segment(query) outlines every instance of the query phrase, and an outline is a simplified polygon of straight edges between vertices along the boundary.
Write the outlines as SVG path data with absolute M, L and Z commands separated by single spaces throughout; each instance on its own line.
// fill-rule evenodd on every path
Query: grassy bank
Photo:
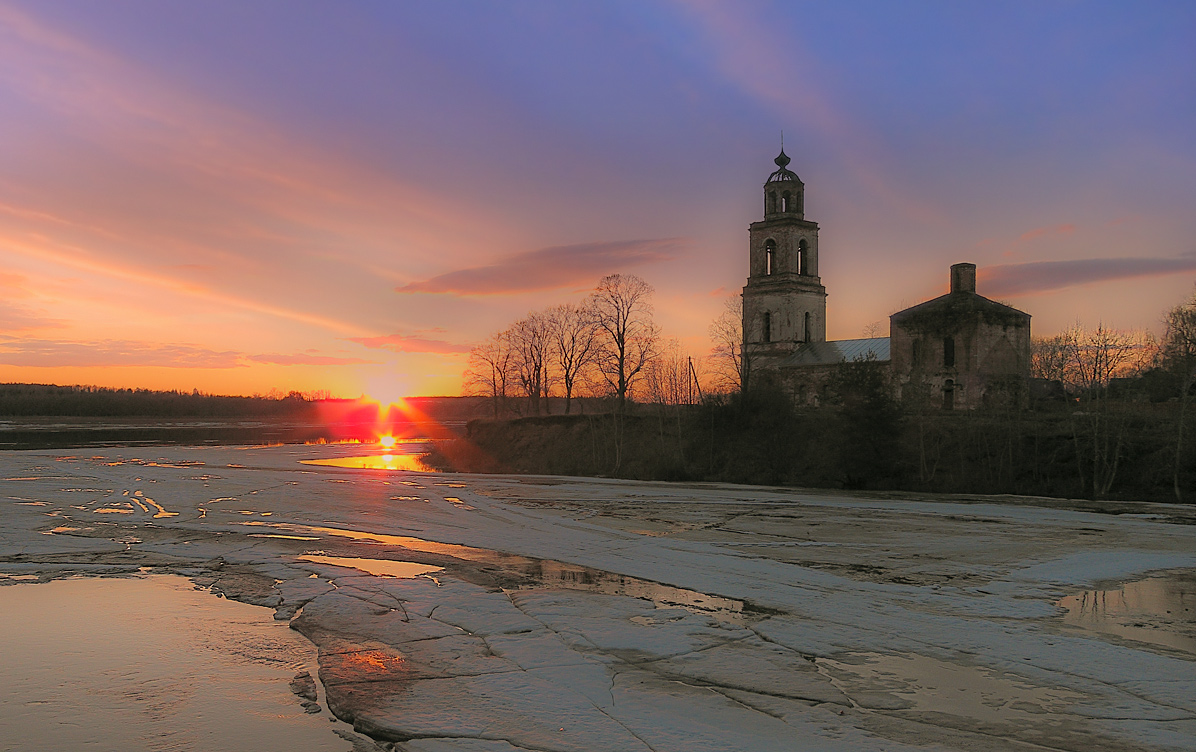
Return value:
M 1174 403 L 1051 404 L 1034 410 L 913 413 L 885 404 L 854 403 L 798 410 L 784 396 L 763 394 L 694 406 L 642 406 L 628 415 L 545 416 L 506 420 L 476 420 L 469 423 L 464 437 L 439 443 L 428 462 L 441 469 L 469 472 L 498 472 L 789 485 L 805 487 L 991 494 L 1001 493 L 1079 498 L 1173 501 L 1174 438 L 1178 409 Z M 1180 487 L 1196 496 L 1196 449 L 1189 445 L 1181 458 Z

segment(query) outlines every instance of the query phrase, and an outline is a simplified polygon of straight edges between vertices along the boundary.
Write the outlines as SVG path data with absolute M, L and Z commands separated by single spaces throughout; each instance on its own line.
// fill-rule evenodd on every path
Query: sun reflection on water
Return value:
M 399 471 L 422 472 L 433 472 L 422 460 L 421 455 L 407 454 L 384 454 L 382 455 L 356 456 L 309 460 L 302 460 L 300 464 L 357 469 Z

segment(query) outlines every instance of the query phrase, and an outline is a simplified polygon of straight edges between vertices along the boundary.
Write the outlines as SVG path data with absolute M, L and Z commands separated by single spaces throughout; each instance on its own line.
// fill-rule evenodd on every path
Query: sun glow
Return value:
M 388 434 L 383 436 L 379 440 L 379 444 L 387 448 L 391 448 L 395 446 L 396 440 L 394 436 Z

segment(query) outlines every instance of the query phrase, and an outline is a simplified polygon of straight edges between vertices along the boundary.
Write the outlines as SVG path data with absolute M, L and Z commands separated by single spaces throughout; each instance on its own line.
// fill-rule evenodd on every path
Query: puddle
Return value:
M 385 454 L 383 455 L 357 456 L 310 460 L 301 460 L 301 464 L 310 465 L 360 469 L 399 471 L 432 472 L 430 468 L 422 462 L 421 455 L 407 454 Z
M 310 554 L 297 557 L 301 560 L 319 564 L 325 564 L 361 570 L 372 575 L 401 578 L 412 578 L 431 573 L 443 571 L 442 567 L 412 562 L 397 561 L 381 559 L 346 557 L 336 557 Z
M 1062 617 L 1064 624 L 1090 631 L 1107 634 L 1196 654 L 1196 571 L 1184 571 L 1127 583 L 1115 589 L 1088 591 L 1063 598 L 1055 604 L 1068 611 Z
M 269 610 L 212 596 L 180 577 L 159 575 L 141 578 L 84 578 L 0 587 L 0 644 L 21 647 L 0 652 L 0 728 L 4 729 L 3 749 L 178 750 L 285 752 L 296 749 L 343 752 L 347 744 L 335 734 L 327 712 L 307 715 L 287 685 L 298 671 L 315 672 L 315 648 L 283 623 L 274 622 Z
M 381 534 L 343 529 L 269 522 L 270 527 L 286 530 L 294 534 L 313 534 L 348 538 L 365 543 L 399 546 L 411 550 L 443 555 L 500 569 L 520 581 L 511 585 L 513 590 L 551 588 L 558 588 L 633 597 L 652 601 L 659 608 L 681 608 L 711 616 L 719 620 L 740 624 L 756 610 L 742 601 L 699 592 L 642 579 L 553 560 L 539 559 L 455 544 L 446 544 L 412 537 Z
M 250 534 L 246 537 L 281 539 L 307 541 L 311 541 L 320 540 L 320 538 L 313 536 L 305 536 L 278 534 Z
M 1039 687 L 1018 676 L 981 667 L 955 663 L 915 654 L 864 653 L 844 656 L 841 660 L 818 658 L 817 665 L 860 706 L 871 709 L 939 713 L 991 723 L 1008 723 L 1022 725 L 1041 722 L 1044 715 L 1058 712 L 1084 699 L 1083 695 L 1066 689 Z

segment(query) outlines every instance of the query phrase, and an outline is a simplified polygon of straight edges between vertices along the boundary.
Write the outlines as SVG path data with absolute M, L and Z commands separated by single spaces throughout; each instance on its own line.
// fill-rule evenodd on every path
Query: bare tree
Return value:
M 654 288 L 637 276 L 616 274 L 603 277 L 588 302 L 599 334 L 595 363 L 617 398 L 618 410 L 623 411 L 630 390 L 636 378 L 657 353 L 659 330 L 652 317 L 653 311 L 650 300 Z
M 737 389 L 743 390 L 746 372 L 744 367 L 742 295 L 735 295 L 724 300 L 724 310 L 709 326 L 709 335 L 714 344 L 712 352 L 716 385 L 719 389 L 730 391 Z
M 1196 293 L 1189 300 L 1171 309 L 1166 316 L 1164 336 L 1159 351 L 1159 359 L 1162 366 L 1177 375 L 1180 386 L 1180 408 L 1177 422 L 1175 445 L 1175 460 L 1173 468 L 1173 489 L 1178 502 L 1183 502 L 1180 480 L 1184 437 L 1184 426 L 1193 387 L 1196 382 Z
M 660 351 L 657 357 L 645 367 L 642 382 L 646 399 L 660 405 L 679 405 L 693 402 L 693 381 L 690 358 L 682 351 L 679 340 L 671 339 Z
M 512 325 L 507 334 L 513 353 L 514 371 L 528 401 L 528 406 L 530 414 L 540 414 L 542 399 L 546 401 L 550 385 L 550 375 L 549 371 L 552 342 L 548 318 L 544 313 L 535 312 Z
M 1068 391 L 1074 394 L 1082 394 L 1106 388 L 1111 379 L 1136 375 L 1149 365 L 1154 358 L 1157 346 L 1149 332 L 1134 330 L 1129 331 L 1114 329 L 1099 323 L 1096 329 L 1088 330 L 1079 322 L 1053 337 L 1034 339 L 1031 349 L 1031 376 L 1060 381 Z
M 550 308 L 546 313 L 549 334 L 552 347 L 551 355 L 564 388 L 565 404 L 565 415 L 571 412 L 571 403 L 579 377 L 593 361 L 596 353 L 596 327 L 595 318 L 587 308 L 573 303 L 567 303 Z
M 490 397 L 493 401 L 494 417 L 498 418 L 507 397 L 509 384 L 514 380 L 514 356 L 508 332 L 501 332 L 493 335 L 484 342 L 474 347 L 469 356 L 468 367 L 465 374 L 465 387 L 471 393 Z
M 1082 335 L 1072 344 L 1075 349 L 1074 362 L 1077 384 L 1082 389 L 1090 390 L 1106 388 L 1112 378 L 1133 374 L 1139 360 L 1138 355 L 1142 345 L 1133 333 L 1117 330 L 1098 324 L 1097 328 L 1089 332 L 1080 331 Z
M 1124 407 L 1111 400 L 1110 383 L 1115 378 L 1137 375 L 1153 355 L 1154 342 L 1148 333 L 1119 330 L 1100 324 L 1090 331 L 1078 323 L 1054 338 L 1049 347 L 1039 348 L 1037 368 L 1042 373 L 1058 374 L 1066 389 L 1081 402 L 1081 408 L 1072 415 L 1078 474 L 1082 484 L 1088 485 L 1094 498 L 1108 495 L 1116 481 L 1123 453 L 1128 416 Z
M 1033 339 L 1031 345 L 1031 377 L 1066 383 L 1068 376 L 1068 362 L 1072 349 L 1070 344 L 1074 337 L 1072 330 L 1050 337 Z

